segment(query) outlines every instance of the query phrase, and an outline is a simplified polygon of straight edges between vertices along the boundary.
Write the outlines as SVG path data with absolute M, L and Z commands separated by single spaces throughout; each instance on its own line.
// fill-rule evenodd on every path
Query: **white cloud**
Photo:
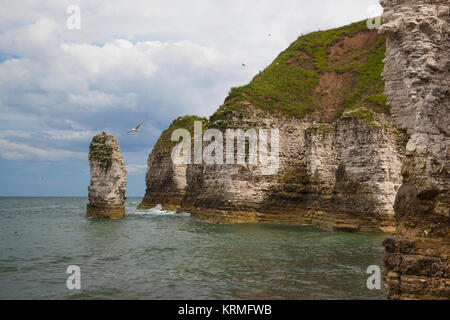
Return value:
M 24 0 L 3 2 L 0 15 L 0 111 L 2 118 L 0 125 L 0 157 L 11 159 L 58 160 L 70 157 L 86 157 L 90 139 L 95 133 L 105 130 L 115 135 L 120 141 L 125 160 L 135 164 L 129 166 L 130 173 L 142 173 L 146 166 L 135 163 L 144 163 L 151 148 L 160 133 L 172 119 L 185 114 L 211 115 L 223 101 L 230 87 L 247 83 L 258 71 L 263 69 L 301 33 L 343 25 L 367 17 L 369 6 L 379 6 L 378 0 L 318 0 L 313 2 L 304 0 L 235 0 L 219 1 L 197 0 L 149 0 L 119 1 L 81 0 L 77 2 L 81 9 L 81 30 L 67 30 L 66 25 L 68 2 L 57 0 L 41 2 Z M 123 136 L 124 132 L 143 120 L 147 121 L 140 136 Z M 247 68 L 240 67 L 243 61 Z
M 226 92 L 225 88 L 219 80 L 223 80 L 230 66 L 238 66 L 240 62 L 215 50 L 186 41 L 162 43 L 158 41 L 148 41 L 135 43 L 122 39 L 117 39 L 100 46 L 91 44 L 62 43 L 58 46 L 49 48 L 43 47 L 40 50 L 53 50 L 52 54 L 44 55 L 37 58 L 33 47 L 33 58 L 22 58 L 4 61 L 0 66 L 0 91 L 3 95 L 1 106 L 7 118 L 10 110 L 12 115 L 18 109 L 23 109 L 32 114 L 50 114 L 54 117 L 66 116 L 71 114 L 82 117 L 77 122 L 83 122 L 87 115 L 108 110 L 112 108 L 131 109 L 138 107 L 142 109 L 155 102 L 165 105 L 164 108 L 147 110 L 152 112 L 154 116 L 168 112 L 176 116 L 185 110 L 191 113 L 211 113 L 220 103 Z M 5 49 L 5 44 L 9 44 L 8 36 L 0 36 L 0 42 Z M 18 49 L 18 54 L 24 54 L 28 47 Z M 51 32 L 51 28 L 42 28 L 41 33 Z M 17 95 L 19 89 L 23 94 Z M 49 39 L 49 35 L 41 37 Z M 65 114 L 59 114 L 62 109 Z M 212 96 L 215 101 L 211 103 Z
M 25 144 L 21 143 L 12 142 L 5 139 L 0 139 L 0 156 L 5 159 L 14 160 L 32 160 L 55 161 L 60 160 L 66 158 L 82 158 L 86 156 L 85 153 L 79 152 L 74 152 L 65 150 L 50 148 L 39 148 Z
M 74 151 L 74 144 L 79 143 L 84 144 L 88 144 L 91 138 L 95 133 L 91 131 L 57 130 L 45 130 L 36 133 L 32 133 L 21 130 L 2 130 L 0 133 L 0 157 L 11 160 L 31 160 L 54 161 L 70 158 L 87 158 L 87 153 L 80 151 Z
M 52 139 L 59 140 L 67 140 L 71 141 L 76 140 L 84 140 L 89 139 L 96 134 L 92 131 L 88 131 L 88 130 L 84 131 L 62 130 L 46 130 L 42 132 L 47 135 Z M 0 134 L 1 136 L 1 131 Z
M 30 137 L 32 135 L 28 132 L 26 132 L 19 130 L 2 130 L 4 131 L 0 131 L 0 138 L 10 137 L 10 136 L 26 138 Z

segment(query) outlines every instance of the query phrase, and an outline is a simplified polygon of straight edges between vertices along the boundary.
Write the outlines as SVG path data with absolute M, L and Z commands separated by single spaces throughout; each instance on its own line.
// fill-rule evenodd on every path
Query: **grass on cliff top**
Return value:
M 103 172 L 106 174 L 110 168 L 112 164 L 112 159 L 113 147 L 107 144 L 106 143 L 108 136 L 104 133 L 94 136 L 91 142 L 89 150 L 89 161 L 98 161 Z
M 192 141 L 194 137 L 194 121 L 202 121 L 202 129 L 204 130 L 207 123 L 208 119 L 193 115 L 186 115 L 188 116 L 183 116 L 176 119 L 172 122 L 168 129 L 164 130 L 155 145 L 154 149 L 159 151 L 161 153 L 170 153 L 173 147 L 179 143 L 176 140 L 175 142 L 171 141 L 172 132 L 178 129 L 186 129 L 190 132 Z
M 381 78 L 385 48 L 385 36 L 379 36 L 373 46 L 368 46 L 358 49 L 345 47 L 344 37 L 354 35 L 360 32 L 368 31 L 365 20 L 342 27 L 330 30 L 313 32 L 300 37 L 275 59 L 271 65 L 254 77 L 248 85 L 231 89 L 224 103 L 211 118 L 211 121 L 225 119 L 232 114 L 245 114 L 250 104 L 268 112 L 280 112 L 284 115 L 300 118 L 326 105 L 325 100 L 326 92 L 316 92 L 320 76 L 326 72 L 344 73 L 350 74 L 345 95 L 345 101 L 333 111 L 333 118 L 338 118 L 346 111 L 358 108 L 362 106 L 378 112 L 390 113 L 384 94 L 384 82 Z M 342 54 L 338 53 L 331 57 L 330 47 L 337 44 L 342 48 Z

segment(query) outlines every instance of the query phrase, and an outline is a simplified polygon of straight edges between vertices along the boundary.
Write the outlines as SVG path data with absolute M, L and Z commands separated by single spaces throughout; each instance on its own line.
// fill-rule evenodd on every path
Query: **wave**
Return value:
M 184 213 L 186 212 L 180 213 L 175 212 L 177 211 L 167 211 L 162 209 L 162 204 L 161 206 L 160 204 L 155 207 L 151 209 L 147 210 L 141 210 L 137 209 L 133 212 L 129 214 L 132 215 L 144 215 L 163 216 L 182 216 L 187 217 L 185 216 L 190 216 L 190 213 Z

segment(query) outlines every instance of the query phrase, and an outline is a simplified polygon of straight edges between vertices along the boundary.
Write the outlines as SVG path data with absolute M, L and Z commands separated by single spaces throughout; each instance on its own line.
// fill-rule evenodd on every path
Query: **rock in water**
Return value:
M 126 198 L 126 186 L 127 188 L 126 175 L 127 171 L 118 142 L 113 136 L 104 132 L 93 137 L 89 150 L 89 159 L 91 179 L 89 189 L 89 202 L 87 206 L 87 217 L 119 219 L 124 217 L 125 213 L 124 202 Z
M 380 2 L 385 9 L 383 17 L 384 24 L 379 31 L 387 37 L 386 57 L 383 77 L 386 81 L 385 92 L 388 102 L 391 106 L 394 119 L 401 128 L 406 130 L 410 138 L 406 146 L 406 155 L 402 166 L 403 183 L 397 194 L 394 206 L 397 226 L 395 236 L 387 238 L 383 243 L 386 249 L 384 275 L 388 297 L 392 299 L 450 299 L 450 202 L 449 150 L 450 142 L 450 100 L 449 89 L 450 43 L 449 32 L 450 20 L 448 0 L 384 0 Z

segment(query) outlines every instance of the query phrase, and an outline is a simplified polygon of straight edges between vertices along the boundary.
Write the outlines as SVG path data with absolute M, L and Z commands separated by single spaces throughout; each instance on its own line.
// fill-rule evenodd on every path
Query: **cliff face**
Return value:
M 148 167 L 146 175 L 146 193 L 142 202 L 138 207 L 140 209 L 147 209 L 152 208 L 161 203 L 164 209 L 173 210 L 179 208 L 182 200 L 186 191 L 187 183 L 186 171 L 187 169 L 187 164 L 174 164 L 171 158 L 171 154 L 172 148 L 178 143 L 171 140 L 172 133 L 179 128 L 186 129 L 193 133 L 194 121 L 206 122 L 206 120 L 196 116 L 181 117 L 173 121 L 169 128 L 163 132 L 154 147 L 148 159 Z
M 233 88 L 224 103 L 210 119 L 206 127 L 220 129 L 225 134 L 225 129 L 267 129 L 270 136 L 270 129 L 279 129 L 279 169 L 274 175 L 264 175 L 261 165 L 205 165 L 187 165 L 179 171 L 175 171 L 166 150 L 162 152 L 158 142 L 150 156 L 146 180 L 148 186 L 143 205 L 172 204 L 199 217 L 218 222 L 261 222 L 314 225 L 327 229 L 358 231 L 393 230 L 393 203 L 401 180 L 400 169 L 406 135 L 403 131 L 396 129 L 390 115 L 390 109 L 383 94 L 384 84 L 381 78 L 386 39 L 374 30 L 368 30 L 364 21 L 333 30 L 315 32 L 301 37 L 275 59 L 273 63 L 257 75 L 250 84 L 239 88 Z M 160 137 L 165 141 L 171 137 Z
M 126 175 L 127 171 L 122 156 L 119 145 L 114 137 L 104 132 L 93 137 L 89 150 L 89 159 L 91 179 L 88 189 L 89 193 L 89 202 L 87 206 L 87 217 L 98 218 L 110 218 L 112 219 L 123 218 L 125 214 L 124 202 L 126 198 Z
M 244 121 L 237 118 L 233 120 L 233 124 L 245 128 L 278 128 L 280 139 L 279 169 L 275 175 L 263 175 L 260 166 L 244 165 L 204 165 L 199 169 L 188 170 L 188 181 L 197 181 L 197 183 L 188 183 L 188 193 L 197 193 L 192 202 L 184 201 L 182 207 L 198 217 L 218 222 L 264 222 L 308 225 L 313 224 L 325 229 L 333 229 L 355 231 L 381 230 L 388 231 L 392 229 L 393 204 L 396 192 L 400 184 L 400 156 L 397 151 L 396 137 L 392 132 L 392 125 L 387 116 L 380 114 L 374 114 L 374 119 L 369 123 L 366 119 L 347 117 L 328 123 L 318 123 L 311 119 L 299 119 L 262 115 L 260 110 L 255 108 L 253 116 L 247 115 Z
M 431 0 L 427 1 L 413 0 L 380 1 L 386 10 L 383 17 L 385 23 L 379 31 L 387 36 L 387 47 L 385 65 L 383 76 L 386 82 L 386 95 L 391 106 L 393 117 L 400 127 L 406 129 L 410 137 L 406 147 L 406 156 L 402 166 L 403 183 L 397 195 L 394 207 L 397 226 L 395 236 L 386 239 L 383 244 L 386 248 L 384 273 L 386 287 L 389 298 L 450 298 L 450 275 L 449 258 L 450 248 L 449 185 L 450 107 L 449 98 L 450 72 L 449 10 L 448 1 Z

